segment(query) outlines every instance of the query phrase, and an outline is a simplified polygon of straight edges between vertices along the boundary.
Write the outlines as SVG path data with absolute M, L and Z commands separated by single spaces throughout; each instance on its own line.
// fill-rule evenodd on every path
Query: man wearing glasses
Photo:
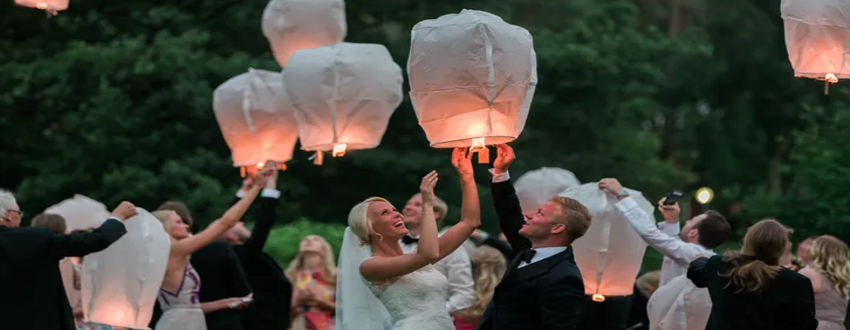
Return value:
M 74 330 L 75 326 L 72 312 L 64 289 L 58 262 L 65 257 L 79 257 L 105 249 L 124 235 L 126 231 L 123 221 L 136 215 L 135 205 L 124 201 L 113 211 L 111 216 L 100 227 L 89 233 L 62 235 L 53 234 L 46 228 L 29 227 L 19 228 L 24 213 L 20 209 L 12 193 L 0 189 L 0 283 L 3 287 L 0 302 L 0 319 L 3 323 L 3 329 L 31 329 Z

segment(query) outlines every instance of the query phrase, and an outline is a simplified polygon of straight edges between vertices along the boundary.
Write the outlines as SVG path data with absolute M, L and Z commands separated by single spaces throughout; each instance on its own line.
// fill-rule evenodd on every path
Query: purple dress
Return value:
M 187 262 L 184 272 L 182 281 L 176 292 L 170 292 L 164 289 L 160 289 L 158 300 L 163 311 L 162 315 L 155 327 L 155 330 L 205 330 L 207 329 L 203 312 L 200 305 L 199 296 L 199 292 L 201 284 L 200 277 L 194 268 Z

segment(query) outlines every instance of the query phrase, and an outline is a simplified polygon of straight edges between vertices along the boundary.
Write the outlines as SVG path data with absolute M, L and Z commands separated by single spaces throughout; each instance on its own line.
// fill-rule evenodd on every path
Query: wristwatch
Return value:
M 618 198 L 626 197 L 630 196 L 626 189 L 622 189 L 618 194 L 614 195 Z

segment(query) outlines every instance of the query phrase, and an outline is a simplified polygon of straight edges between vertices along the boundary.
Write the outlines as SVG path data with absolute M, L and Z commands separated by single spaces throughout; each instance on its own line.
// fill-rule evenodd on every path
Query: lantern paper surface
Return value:
M 110 215 L 105 205 L 97 201 L 82 195 L 77 194 L 73 198 L 67 199 L 57 204 L 46 209 L 43 213 L 56 214 L 61 216 L 66 220 L 67 231 L 94 229 L 100 226 Z
M 795 76 L 830 80 L 826 75 L 831 75 L 836 79 L 850 78 L 850 42 L 850 1 L 842 0 L 781 0 L 781 12 L 785 27 L 785 38 L 790 61 L 795 71 Z
M 346 150 L 370 149 L 379 145 L 391 116 L 402 100 L 402 86 L 403 80 L 400 67 L 395 63 L 385 46 L 374 44 L 339 43 L 316 48 L 299 50 L 293 56 L 283 73 L 284 83 L 294 106 L 302 149 L 308 151 L 330 151 L 343 144 Z
M 623 296 L 632 294 L 637 275 L 641 266 L 645 250 L 647 245 L 632 228 L 625 217 L 616 207 L 617 199 L 598 188 L 598 183 L 594 182 L 565 190 L 558 196 L 570 197 L 582 203 L 593 215 L 592 224 L 584 236 L 578 239 L 572 244 L 576 262 L 582 273 L 586 293 L 607 296 Z M 650 214 L 654 211 L 653 205 L 648 202 L 639 191 L 626 189 L 642 209 Z
M 21 6 L 29 7 L 34 8 L 45 10 L 52 12 L 61 11 L 67 9 L 69 4 L 69 0 L 15 0 L 15 3 Z
M 707 289 L 696 287 L 686 276 L 682 275 L 673 279 L 654 292 L 650 298 L 647 307 L 647 313 L 653 330 L 704 330 L 707 324 L 712 306 L 712 302 Z
M 537 66 L 532 37 L 527 30 L 507 23 L 497 16 L 482 11 L 464 10 L 457 14 L 445 15 L 434 20 L 422 21 L 414 26 L 411 36 L 411 46 L 407 69 L 411 88 L 410 95 L 420 125 L 425 132 L 431 146 L 437 148 L 470 147 L 474 139 L 484 138 L 484 144 L 489 145 L 510 142 L 517 138 L 524 128 L 537 82 Z
M 347 30 L 344 1 L 340 0 L 272 0 L 267 5 L 263 13 L 262 24 L 263 33 L 269 41 L 274 55 L 282 69 L 296 50 L 307 49 L 342 42 L 346 36 Z
M 121 327 L 136 329 L 147 329 L 152 316 L 153 309 L 167 265 L 170 249 L 170 237 L 165 231 L 163 226 L 155 217 L 145 210 L 137 208 L 138 215 L 123 222 L 127 229 L 127 233 L 105 250 L 85 256 L 83 260 L 82 287 L 82 307 L 87 321 Z
M 580 186 L 581 184 L 573 173 L 565 169 L 557 168 L 543 167 L 543 168 L 525 173 L 514 184 L 523 212 L 531 212 L 535 211 L 547 202 L 551 198 L 557 195 L 561 192 L 569 188 Z
M 225 140 L 231 150 L 233 162 L 235 167 L 252 166 L 271 160 L 283 163 L 291 159 L 297 138 L 297 125 L 289 98 L 283 85 L 283 81 L 280 73 L 262 70 L 252 70 L 234 77 L 217 87 L 214 93 L 214 111 Z

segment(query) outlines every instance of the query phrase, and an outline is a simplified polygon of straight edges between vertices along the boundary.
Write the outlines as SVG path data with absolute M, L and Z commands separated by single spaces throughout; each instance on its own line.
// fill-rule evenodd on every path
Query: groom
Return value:
M 576 329 L 577 311 L 585 295 L 581 273 L 574 260 L 571 243 L 585 234 L 591 223 L 591 215 L 588 209 L 574 199 L 562 197 L 554 197 L 537 211 L 523 215 L 518 199 L 508 173 L 509 166 L 516 158 L 512 148 L 506 145 L 497 145 L 498 154 L 491 172 L 494 176 L 491 186 L 495 207 L 500 220 L 501 229 L 517 256 L 509 265 L 501 282 L 496 288 L 492 301 L 482 317 L 478 330 L 523 330 Z

